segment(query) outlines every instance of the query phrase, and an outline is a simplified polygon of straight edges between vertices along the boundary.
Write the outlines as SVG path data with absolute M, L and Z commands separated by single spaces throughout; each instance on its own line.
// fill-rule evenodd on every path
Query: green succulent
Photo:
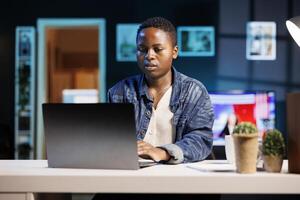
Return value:
M 233 134 L 257 134 L 258 132 L 257 128 L 253 123 L 249 122 L 242 122 L 238 124 L 234 127 Z
M 265 136 L 263 140 L 263 144 L 262 149 L 263 155 L 269 155 L 280 156 L 284 156 L 285 152 L 285 144 L 284 139 L 281 132 L 279 130 L 275 129 L 271 129 L 267 131 Z

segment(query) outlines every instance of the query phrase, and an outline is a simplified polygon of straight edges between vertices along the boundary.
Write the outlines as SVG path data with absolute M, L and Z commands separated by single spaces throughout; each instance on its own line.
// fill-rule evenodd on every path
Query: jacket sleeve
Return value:
M 123 93 L 124 89 L 123 84 L 121 81 L 108 90 L 107 95 L 107 102 L 110 103 L 123 103 L 124 101 L 124 91 Z
M 107 101 L 108 103 L 112 103 L 112 93 L 110 88 L 107 93 Z

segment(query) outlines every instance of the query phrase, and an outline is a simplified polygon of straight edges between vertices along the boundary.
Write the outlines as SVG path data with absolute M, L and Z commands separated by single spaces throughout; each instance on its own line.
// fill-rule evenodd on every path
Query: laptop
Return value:
M 46 147 L 47 152 L 48 166 L 55 168 L 79 168 L 102 169 L 118 169 L 135 170 L 141 167 L 153 165 L 154 161 L 145 160 L 138 163 L 139 158 L 137 154 L 137 146 L 134 111 L 134 106 L 131 104 L 114 104 L 108 103 L 86 104 L 54 104 L 48 103 L 42 105 L 44 122 Z

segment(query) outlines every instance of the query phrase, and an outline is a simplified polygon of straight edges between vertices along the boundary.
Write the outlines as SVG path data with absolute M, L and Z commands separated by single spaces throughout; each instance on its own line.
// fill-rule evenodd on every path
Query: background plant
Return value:
M 275 129 L 271 129 L 267 131 L 263 141 L 263 150 L 262 148 L 263 155 L 267 155 L 272 156 L 270 155 L 277 156 L 284 156 L 285 154 L 285 144 L 284 139 L 281 132 L 279 130 Z
M 254 134 L 258 132 L 257 128 L 253 123 L 249 122 L 242 122 L 238 124 L 234 127 L 233 134 Z

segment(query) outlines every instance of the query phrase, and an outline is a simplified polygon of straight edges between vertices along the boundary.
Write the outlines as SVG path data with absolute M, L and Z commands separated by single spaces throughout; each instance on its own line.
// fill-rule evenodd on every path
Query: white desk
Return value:
M 199 194 L 203 193 L 220 194 L 300 194 L 300 174 L 287 174 L 287 161 L 285 161 L 282 173 L 275 173 L 259 172 L 252 174 L 237 174 L 233 166 L 222 160 L 213 160 L 187 164 L 173 165 L 159 165 L 138 170 L 102 170 L 80 169 L 63 169 L 47 168 L 47 161 L 43 160 L 2 160 L 0 163 L 0 198 L 9 195 L 21 195 L 20 199 L 32 199 L 32 193 L 46 192 L 49 193 L 159 193 L 163 194 L 174 193 L 180 193 Z

